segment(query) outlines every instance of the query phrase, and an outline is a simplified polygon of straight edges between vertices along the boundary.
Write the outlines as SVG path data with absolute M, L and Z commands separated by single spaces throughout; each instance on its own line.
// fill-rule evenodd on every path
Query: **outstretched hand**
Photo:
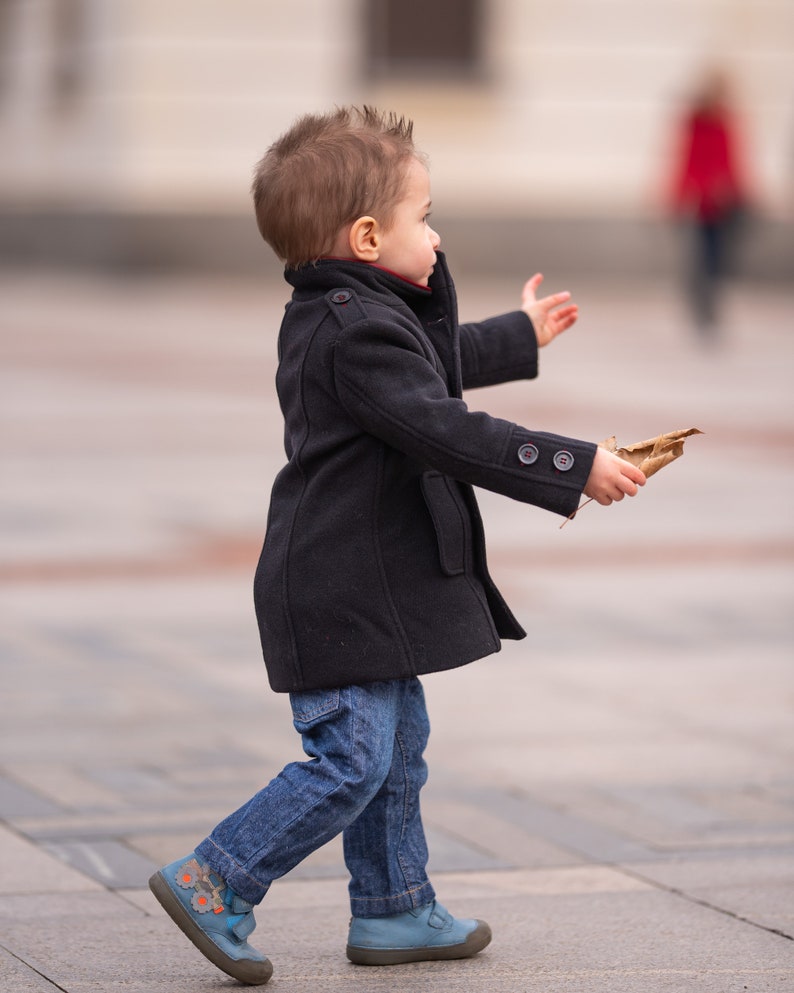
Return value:
M 578 305 L 568 303 L 572 295 L 567 291 L 550 295 L 538 300 L 536 294 L 544 278 L 542 274 L 537 273 L 525 283 L 522 293 L 522 309 L 529 317 L 533 325 L 539 347 L 543 347 L 564 331 L 574 324 L 578 317 Z

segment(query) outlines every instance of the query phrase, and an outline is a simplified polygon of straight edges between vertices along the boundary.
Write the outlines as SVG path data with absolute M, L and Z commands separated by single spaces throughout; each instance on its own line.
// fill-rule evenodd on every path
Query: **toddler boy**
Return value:
M 475 324 L 458 325 L 454 288 L 430 220 L 430 187 L 425 161 L 413 144 L 411 122 L 364 107 L 303 117 L 271 147 L 256 169 L 253 191 L 259 231 L 282 261 L 293 293 L 280 330 L 276 385 L 285 422 L 286 464 L 274 482 L 264 544 L 255 579 L 255 605 L 269 681 L 275 692 L 287 692 L 308 761 L 289 763 L 266 787 L 219 824 L 193 852 L 155 873 L 149 886 L 180 928 L 217 967 L 246 984 L 264 984 L 273 972 L 269 960 L 249 944 L 254 910 L 272 883 L 341 831 L 352 912 L 346 955 L 356 964 L 379 965 L 474 956 L 490 942 L 491 930 L 483 921 L 456 918 L 437 902 L 430 880 L 418 797 L 427 775 L 423 755 L 430 729 L 419 675 L 457 667 L 500 650 L 501 640 L 526 636 L 488 574 L 483 531 L 472 486 L 480 486 L 567 517 L 584 493 L 604 505 L 636 493 L 645 476 L 629 463 L 591 443 L 537 431 L 466 408 L 461 390 L 537 376 L 537 350 L 576 322 L 577 309 L 565 292 L 537 299 L 540 274 L 525 283 L 520 310 Z

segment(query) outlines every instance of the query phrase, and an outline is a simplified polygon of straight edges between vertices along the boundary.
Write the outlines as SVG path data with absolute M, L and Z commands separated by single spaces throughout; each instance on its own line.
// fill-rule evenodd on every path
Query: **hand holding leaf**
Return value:
M 648 478 L 682 455 L 686 437 L 702 433 L 697 427 L 669 432 L 648 440 L 617 448 L 616 440 L 613 436 L 600 443 L 600 447 L 637 467 Z M 582 504 L 561 526 L 571 520 L 579 510 L 595 497 Z

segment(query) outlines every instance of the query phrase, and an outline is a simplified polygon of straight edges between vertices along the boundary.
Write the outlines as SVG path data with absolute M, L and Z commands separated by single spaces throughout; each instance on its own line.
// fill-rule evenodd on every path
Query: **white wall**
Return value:
M 87 38 L 79 53 L 86 86 L 71 109 L 58 108 L 46 83 L 55 48 L 51 28 L 55 0 L 15 0 L 2 50 L 5 83 L 0 95 L 0 204 L 7 206 L 67 204 L 78 208 L 98 205 L 122 210 L 249 211 L 248 182 L 253 163 L 298 113 L 365 99 L 414 116 L 418 141 L 431 155 L 436 199 L 447 212 L 503 216 L 525 213 L 637 215 L 655 210 L 674 116 L 698 67 L 718 56 L 734 71 L 754 167 L 769 209 L 777 215 L 791 213 L 794 147 L 794 0 L 490 0 L 486 27 L 487 81 L 455 88 L 432 83 L 374 87 L 361 79 L 360 0 L 86 0 Z

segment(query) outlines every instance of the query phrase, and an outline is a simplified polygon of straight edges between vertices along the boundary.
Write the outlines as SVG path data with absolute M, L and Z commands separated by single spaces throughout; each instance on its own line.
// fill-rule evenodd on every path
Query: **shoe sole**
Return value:
M 233 959 L 222 951 L 193 920 L 191 916 L 171 889 L 161 872 L 157 872 L 149 879 L 149 887 L 161 906 L 183 933 L 205 957 L 219 969 L 228 975 L 247 985 L 263 985 L 268 982 L 274 969 L 268 958 L 261 961 Z
M 472 957 L 485 948 L 491 942 L 492 934 L 489 924 L 478 920 L 477 925 L 464 942 L 452 945 L 386 949 L 347 945 L 346 953 L 348 958 L 353 964 L 372 966 L 384 966 L 426 961 L 459 959 Z

